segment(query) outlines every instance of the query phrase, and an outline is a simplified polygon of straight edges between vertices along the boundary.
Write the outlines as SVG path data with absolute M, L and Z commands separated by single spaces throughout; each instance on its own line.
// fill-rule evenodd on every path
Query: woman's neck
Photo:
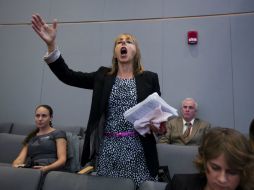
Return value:
M 55 129 L 49 126 L 41 128 L 40 128 L 38 133 L 36 134 L 38 135 L 42 135 L 47 134 L 55 130 Z
M 117 74 L 118 77 L 124 79 L 129 79 L 133 78 L 134 74 L 133 76 L 133 68 L 132 64 L 120 64 L 117 66 L 119 66 Z
M 206 183 L 206 187 L 205 185 L 204 190 L 210 190 L 210 188 Z

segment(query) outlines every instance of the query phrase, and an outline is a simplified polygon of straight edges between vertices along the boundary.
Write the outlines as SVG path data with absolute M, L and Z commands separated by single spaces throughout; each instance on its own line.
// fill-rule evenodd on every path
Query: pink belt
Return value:
M 134 131 L 128 131 L 126 132 L 104 132 L 104 136 L 111 137 L 125 137 L 129 136 L 134 137 L 132 136 L 137 136 L 137 133 Z

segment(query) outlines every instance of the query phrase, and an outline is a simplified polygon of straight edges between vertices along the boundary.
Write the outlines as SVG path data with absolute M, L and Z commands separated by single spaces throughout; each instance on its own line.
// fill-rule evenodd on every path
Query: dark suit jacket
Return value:
M 165 190 L 204 190 L 205 186 L 207 182 L 206 178 L 204 174 L 177 174 L 173 176 L 171 183 L 167 184 Z M 235 190 L 241 190 L 241 188 L 239 187 Z
M 182 117 L 175 117 L 175 118 L 168 120 L 166 126 L 167 130 L 166 134 L 161 137 L 160 138 L 159 142 L 161 143 L 176 144 L 195 145 L 199 145 L 203 136 L 211 126 L 210 124 L 197 118 L 195 118 L 192 128 L 192 132 L 191 133 L 186 139 L 182 140 L 183 132 L 183 122 Z
M 167 184 L 165 190 L 204 190 L 204 188 L 206 184 L 206 178 L 204 175 L 198 174 L 177 174 L 173 176 L 171 183 Z
M 104 125 L 104 117 L 107 110 L 108 101 L 115 78 L 116 76 L 108 75 L 110 68 L 105 67 L 101 67 L 96 71 L 91 73 L 77 72 L 70 69 L 68 67 L 65 63 L 61 55 L 55 62 L 49 64 L 50 68 L 57 77 L 63 82 L 69 85 L 74 86 L 81 88 L 89 89 L 93 90 L 92 100 L 89 118 L 87 127 L 86 134 L 82 156 L 82 164 L 83 166 L 88 162 L 95 159 L 97 154 L 100 141 L 103 133 Z M 137 90 L 137 102 L 141 102 L 143 100 L 149 95 L 156 92 L 160 95 L 160 89 L 158 77 L 157 73 L 146 71 L 141 74 L 138 74 L 135 78 Z M 153 135 L 140 136 L 141 141 L 144 149 L 146 161 L 149 170 L 152 176 L 156 176 L 158 168 L 158 159 L 156 145 L 156 141 Z

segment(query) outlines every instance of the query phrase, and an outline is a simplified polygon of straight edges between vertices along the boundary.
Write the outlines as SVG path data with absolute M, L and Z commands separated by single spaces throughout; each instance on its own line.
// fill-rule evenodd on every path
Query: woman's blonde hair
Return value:
M 253 170 L 254 161 L 253 157 L 253 153 L 250 147 L 248 140 L 244 135 L 237 131 L 231 128 L 213 127 L 208 132 L 203 138 L 202 142 L 199 148 L 199 152 L 194 162 L 201 173 L 205 173 L 207 161 L 211 160 L 216 158 L 222 154 L 224 154 L 227 163 L 229 167 L 235 170 L 239 171 L 240 179 L 240 186 L 245 190 L 253 188 L 254 184 L 253 177 L 254 168 Z
M 113 52 L 112 61 L 112 67 L 110 72 L 108 73 L 111 75 L 116 75 L 118 71 L 118 61 L 115 55 L 115 48 L 117 44 L 117 42 L 120 38 L 124 37 L 129 39 L 133 41 L 133 42 L 136 47 L 136 53 L 134 57 L 133 68 L 133 72 L 134 76 L 138 74 L 143 72 L 144 70 L 143 66 L 141 62 L 141 52 L 137 41 L 134 35 L 126 33 L 124 33 L 117 36 L 114 42 Z

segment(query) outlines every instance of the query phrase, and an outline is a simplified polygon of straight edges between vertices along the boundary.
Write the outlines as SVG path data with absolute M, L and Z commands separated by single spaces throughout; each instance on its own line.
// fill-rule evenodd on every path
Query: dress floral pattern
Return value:
M 138 187 L 143 181 L 149 180 L 155 180 L 150 175 L 145 160 L 144 151 L 140 140 L 138 135 L 132 136 L 117 137 L 113 136 L 104 136 L 104 139 L 101 144 L 100 149 L 98 160 L 97 171 L 97 175 L 104 176 L 118 177 L 129 178 L 133 180 Z M 135 132 L 133 125 L 124 118 L 123 113 L 130 108 L 137 104 L 137 96 L 135 79 L 121 79 L 116 77 L 111 93 L 109 100 L 109 104 L 107 112 L 107 117 L 104 132 L 106 133 L 131 132 Z

